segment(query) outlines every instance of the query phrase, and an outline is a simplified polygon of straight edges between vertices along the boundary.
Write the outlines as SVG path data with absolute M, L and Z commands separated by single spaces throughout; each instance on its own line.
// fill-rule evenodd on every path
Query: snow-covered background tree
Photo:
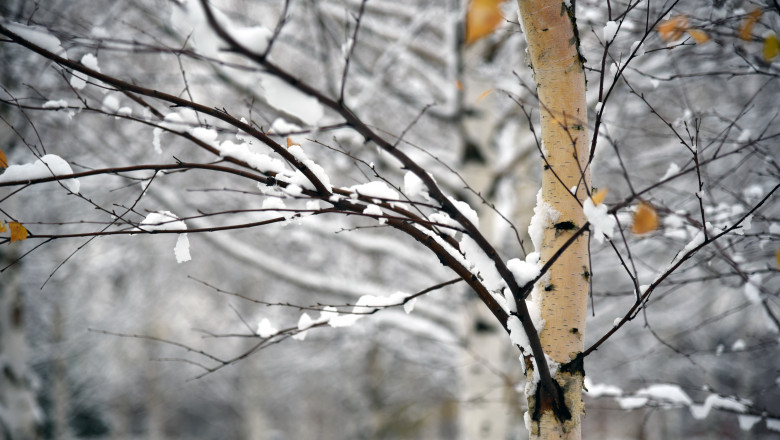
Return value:
M 0 5 L 2 159 L 9 165 L 0 176 L 0 271 L 0 432 L 6 437 L 198 438 L 522 438 L 550 433 L 536 428 L 537 408 L 553 408 L 570 435 L 579 431 L 577 402 L 558 396 L 562 373 L 585 372 L 583 438 L 771 438 L 780 432 L 778 226 L 778 30 L 780 10 L 773 2 L 579 2 L 542 8 L 571 32 L 565 45 L 573 74 L 588 84 L 578 116 L 548 104 L 541 86 L 547 60 L 526 43 L 551 31 L 528 20 L 545 17 L 528 2 L 503 2 L 157 0 L 38 2 L 19 0 Z M 576 277 L 587 297 L 587 327 L 566 320 L 548 299 L 570 291 L 548 273 L 555 263 Z M 579 218 L 557 218 L 564 208 L 536 195 L 544 179 Z M 573 336 L 584 348 L 552 349 L 547 345 L 553 326 Z M 559 131 L 560 159 L 546 136 L 550 127 Z M 572 264 L 573 242 L 590 251 Z M 568 86 L 556 92 L 570 105 L 576 92 Z

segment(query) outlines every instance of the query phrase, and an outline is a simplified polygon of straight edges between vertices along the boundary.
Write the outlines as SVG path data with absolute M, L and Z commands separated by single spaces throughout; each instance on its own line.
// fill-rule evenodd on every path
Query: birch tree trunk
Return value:
M 542 186 L 537 209 L 547 212 L 540 252 L 543 265 L 586 221 L 581 205 L 590 185 L 590 177 L 586 171 L 588 138 L 584 71 L 578 51 L 578 40 L 573 10 L 560 0 L 518 0 L 521 20 L 528 45 L 529 60 L 533 70 L 540 104 L 542 149 L 545 157 Z M 561 364 L 554 377 L 561 389 L 565 408 L 555 410 L 539 390 L 528 396 L 531 438 L 546 439 L 580 439 L 580 418 L 584 409 L 581 397 L 584 371 L 576 356 L 583 351 L 589 275 L 588 236 L 583 234 L 557 260 L 549 272 L 536 286 L 534 294 L 541 296 L 541 311 L 545 324 L 540 336 L 544 350 L 550 359 Z

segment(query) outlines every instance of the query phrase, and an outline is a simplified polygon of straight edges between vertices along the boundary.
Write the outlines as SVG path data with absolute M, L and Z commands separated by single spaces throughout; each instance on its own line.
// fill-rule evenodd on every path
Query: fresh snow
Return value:
M 462 201 L 459 201 L 451 197 L 447 197 L 450 201 L 460 213 L 464 215 L 475 227 L 479 228 L 479 220 L 477 212 L 467 203 Z
M 47 177 L 73 174 L 71 167 L 65 160 L 58 156 L 53 154 L 47 154 L 32 163 L 17 165 L 12 165 L 6 168 L 4 173 L 0 177 L 0 182 L 25 181 Z M 74 193 L 78 193 L 80 188 L 80 182 L 76 179 L 68 179 L 59 181 L 69 190 Z
M 148 214 L 140 224 L 142 229 L 148 231 L 177 230 L 186 230 L 187 227 L 184 221 L 179 220 L 179 218 L 170 211 L 156 211 Z
M 350 313 L 346 313 L 340 314 L 330 317 L 327 321 L 330 326 L 335 328 L 351 326 L 361 319 L 379 308 L 395 305 L 402 303 L 409 295 L 403 292 L 396 292 L 388 296 L 363 295 L 358 300 Z M 414 304 L 408 305 L 415 300 L 412 300 L 404 304 L 404 309 L 407 314 L 413 310 Z
M 498 272 L 494 262 L 479 246 L 470 236 L 464 234 L 460 242 L 460 250 L 464 253 L 465 259 L 471 263 L 471 267 L 467 266 L 474 275 L 481 275 L 484 286 L 491 291 L 499 291 L 505 286 L 505 282 Z
M 535 252 L 527 254 L 525 261 L 518 259 L 519 258 L 512 259 L 507 262 L 507 266 L 513 274 L 518 285 L 522 287 L 522 286 L 535 279 L 539 274 L 541 269 L 539 263 L 539 253 Z
M 615 37 L 617 33 L 619 26 L 617 22 L 613 21 L 608 21 L 603 29 L 603 39 L 605 43 L 611 42 Z
M 271 133 L 279 135 L 285 135 L 294 132 L 302 131 L 300 126 L 296 125 L 288 122 L 282 118 L 278 118 L 271 124 L 270 131 Z
M 88 53 L 83 56 L 81 60 L 81 64 L 90 69 L 100 72 L 100 69 L 98 64 L 97 59 L 92 53 Z M 84 88 L 87 84 L 86 79 L 86 75 L 79 72 L 73 72 L 73 75 L 71 77 L 70 84 L 75 88 L 80 90 Z
M 40 47 L 59 56 L 68 59 L 66 51 L 62 48 L 60 40 L 49 32 L 46 28 L 39 26 L 28 26 L 14 22 L 8 22 L 3 24 L 12 32 L 31 43 Z
M 738 415 L 738 422 L 741 430 L 745 431 L 749 431 L 757 422 L 761 421 L 761 417 L 753 415 L 743 415 Z
M 644 44 L 638 40 L 632 43 L 629 54 L 630 53 L 634 53 L 634 58 L 638 58 L 644 55 L 645 53 L 645 49 Z
M 615 398 L 620 407 L 625 410 L 631 410 L 640 408 L 644 406 L 650 400 L 645 397 L 639 397 L 629 396 L 627 397 L 621 397 Z
M 537 202 L 534 208 L 534 214 L 530 222 L 528 230 L 530 236 L 536 252 L 541 250 L 545 227 L 549 227 L 559 219 L 560 213 L 549 204 L 544 201 L 541 188 L 537 193 Z
M 252 168 L 263 173 L 272 172 L 279 174 L 290 172 L 283 161 L 269 156 L 265 154 L 254 152 L 250 147 L 250 145 L 245 143 L 237 144 L 229 140 L 220 143 L 218 147 L 221 157 L 230 157 L 245 162 Z
M 257 54 L 262 54 L 267 48 L 273 32 L 264 26 L 242 27 L 231 26 L 231 27 L 227 29 L 232 38 L 236 40 L 240 44 L 251 51 Z
M 654 384 L 639 390 L 635 394 L 639 397 L 646 397 L 658 402 L 676 405 L 689 406 L 693 403 L 691 399 L 678 385 L 670 384 Z
M 367 215 L 380 216 L 378 220 L 380 224 L 386 224 L 388 219 L 380 217 L 384 215 L 384 213 L 381 208 L 377 205 L 373 204 L 369 204 L 363 211 L 362 213 Z
M 191 260 L 190 247 L 189 241 L 187 233 L 183 233 L 178 236 L 176 244 L 174 248 L 174 252 L 177 262 L 177 263 L 181 263 L 186 262 Z
M 415 174 L 411 171 L 407 171 L 404 176 L 404 191 L 405 195 L 411 199 L 420 196 L 427 200 L 429 197 L 427 189 L 423 181 Z
M 158 211 L 149 213 L 141 223 L 139 229 L 147 231 L 174 230 L 179 231 L 187 230 L 186 224 L 170 211 Z M 186 262 L 191 260 L 189 240 L 187 234 L 183 233 L 178 236 L 176 244 L 174 248 L 174 254 L 178 263 Z
M 591 198 L 587 198 L 583 204 L 583 210 L 593 231 L 593 236 L 599 243 L 603 242 L 604 236 L 611 238 L 617 223 L 616 219 L 608 213 L 608 209 L 606 205 L 602 203 L 596 206 L 593 202 Z
M 269 210 L 286 209 L 286 206 L 284 202 L 281 198 L 273 197 L 265 198 L 262 204 L 262 209 Z
M 450 217 L 448 213 L 442 212 L 434 212 L 427 217 L 432 222 L 453 227 L 454 228 L 459 228 L 460 226 L 457 222 Z M 455 229 L 443 227 L 439 227 L 441 232 L 451 236 L 455 236 L 458 231 Z
M 50 100 L 44 103 L 42 107 L 45 109 L 53 109 L 66 108 L 68 107 L 68 103 L 65 99 L 62 99 L 58 100 Z
M 102 104 L 102 110 L 107 113 L 114 114 L 117 112 L 120 106 L 120 102 L 118 98 L 113 94 L 109 94 L 104 97 Z
M 261 338 L 267 338 L 274 335 L 278 333 L 278 329 L 276 329 L 266 317 L 259 322 L 256 332 Z
M 88 53 L 83 56 L 81 60 L 81 64 L 90 69 L 99 72 L 101 72 L 98 62 L 97 57 L 90 53 Z
M 736 352 L 739 351 L 744 351 L 746 347 L 746 342 L 742 339 L 737 339 L 732 345 L 731 350 Z
M 623 395 L 623 390 L 615 385 L 601 384 L 594 384 L 586 375 L 585 382 L 585 386 L 587 395 L 591 397 L 596 398 L 603 396 L 617 397 Z
M 670 177 L 676 175 L 680 170 L 679 166 L 675 163 L 670 163 L 667 170 L 661 179 L 660 178 L 661 181 L 665 180 Z
M 733 399 L 715 394 L 710 394 L 701 405 L 690 405 L 690 410 L 693 417 L 698 420 L 706 418 L 709 413 L 713 408 L 733 411 L 739 413 L 744 413 L 749 408 L 746 404 Z
M 373 181 L 367 183 L 353 186 L 348 188 L 353 192 L 363 196 L 382 199 L 387 199 L 394 200 L 399 198 L 398 193 L 383 181 Z
M 515 315 L 510 315 L 508 319 L 506 324 L 509 331 L 509 336 L 512 343 L 517 346 L 522 347 L 524 352 L 530 352 L 530 342 L 522 326 L 520 319 Z
M 326 188 L 330 192 L 332 192 L 332 188 L 329 176 L 326 173 L 323 168 L 312 160 L 308 158 L 300 145 L 290 145 L 288 150 L 297 160 L 307 167 Z M 289 183 L 294 183 L 306 188 L 313 190 L 315 189 L 314 185 L 306 178 L 300 170 L 296 170 L 295 175 L 289 179 Z
M 303 313 L 299 319 L 297 326 L 298 332 L 292 337 L 293 339 L 303 341 L 308 333 L 308 329 L 316 322 L 306 313 Z

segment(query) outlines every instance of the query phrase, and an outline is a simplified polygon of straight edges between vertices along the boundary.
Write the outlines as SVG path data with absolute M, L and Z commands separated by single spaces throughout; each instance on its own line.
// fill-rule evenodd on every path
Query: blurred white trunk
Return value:
M 23 301 L 16 273 L 16 267 L 12 266 L 0 275 L 0 439 L 12 440 L 37 438 L 37 425 L 41 420 L 41 415 L 32 385 L 32 374 L 26 363 L 27 344 L 24 332 L 23 320 L 24 316 Z M 6 244 L 0 255 L 0 268 L 5 267 L 18 256 Z
M 460 371 L 460 438 L 465 440 L 517 438 L 515 428 L 522 423 L 523 408 L 519 399 L 522 395 L 513 387 L 521 378 L 521 364 L 516 357 L 520 354 L 509 342 L 509 338 L 482 302 L 473 297 L 466 305 L 463 312 L 462 337 L 465 344 Z M 497 173 L 505 169 L 510 163 L 499 163 L 496 141 L 506 117 L 495 104 L 495 99 L 504 99 L 497 94 L 484 94 L 495 87 L 490 78 L 481 77 L 469 68 L 461 77 L 464 106 L 473 111 L 474 116 L 464 118 L 461 123 L 461 141 L 470 143 L 485 160 L 465 160 L 461 167 L 461 174 L 473 189 L 495 204 L 497 193 L 490 197 L 491 188 L 495 183 Z M 479 211 L 480 231 L 493 242 L 507 241 L 507 229 L 504 222 L 489 206 L 473 204 Z M 512 189 L 517 203 L 512 207 L 502 206 L 498 208 L 517 225 L 527 224 L 531 215 L 516 215 L 533 211 L 530 206 L 524 209 L 514 209 L 520 202 L 533 200 L 536 183 L 525 181 L 520 185 L 514 185 Z M 514 140 L 518 145 L 524 142 L 517 131 Z M 510 258 L 522 256 L 519 246 Z M 519 175 L 530 175 L 527 171 L 520 170 Z M 472 53 L 468 57 L 479 59 Z M 531 161 L 521 162 L 526 165 Z

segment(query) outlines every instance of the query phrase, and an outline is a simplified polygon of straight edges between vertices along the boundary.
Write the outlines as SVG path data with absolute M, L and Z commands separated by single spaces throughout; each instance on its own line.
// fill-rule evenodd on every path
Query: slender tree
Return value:
M 776 310 L 776 203 L 780 174 L 771 146 L 779 135 L 770 103 L 777 83 L 777 39 L 768 32 L 773 22 L 761 16 L 772 8 L 723 13 L 723 18 L 702 17 L 672 1 L 661 8 L 639 1 L 586 8 L 587 35 L 578 31 L 574 4 L 519 0 L 520 24 L 502 15 L 500 1 L 474 1 L 466 14 L 483 14 L 487 28 L 461 27 L 461 7 L 449 12 L 458 31 L 427 28 L 441 11 L 416 16 L 388 2 L 361 1 L 335 8 L 328 2 L 284 2 L 265 8 L 261 25 L 206 0 L 166 2 L 171 17 L 161 21 L 151 2 L 132 3 L 129 36 L 113 35 L 101 26 L 87 32 L 74 23 L 35 25 L 39 8 L 0 19 L 0 48 L 20 57 L 13 77 L 25 77 L 25 86 L 3 80 L 3 122 L 21 147 L 8 156 L 14 161 L 0 177 L 3 246 L 19 246 L 25 262 L 59 243 L 81 240 L 45 277 L 44 285 L 67 269 L 78 278 L 86 269 L 72 258 L 115 238 L 163 241 L 174 235 L 176 264 L 190 261 L 190 238 L 253 266 L 239 273 L 241 293 L 198 273 L 191 277 L 198 287 L 241 302 L 233 310 L 241 329 L 206 331 L 208 342 L 179 340 L 158 327 L 149 310 L 166 300 L 193 314 L 204 305 L 186 307 L 190 293 L 173 296 L 151 272 L 157 261 L 142 253 L 100 248 L 95 259 L 104 263 L 103 253 L 124 264 L 126 255 L 142 255 L 146 277 L 118 277 L 100 291 L 159 290 L 159 295 L 135 295 L 149 334 L 94 329 L 93 337 L 125 336 L 165 345 L 199 378 L 230 374 L 229 367 L 277 344 L 344 327 L 393 307 L 414 313 L 393 324 L 418 338 L 451 341 L 459 301 L 451 285 L 465 285 L 486 313 L 473 327 L 501 329 L 522 361 L 508 368 L 525 372 L 526 425 L 533 438 L 581 438 L 586 362 L 600 365 L 597 350 L 640 327 L 629 323 L 644 319 L 643 344 L 623 343 L 618 351 L 644 361 L 647 340 L 690 364 L 697 373 L 719 371 L 717 366 L 702 367 L 698 354 L 722 356 L 730 327 L 699 342 L 692 337 L 744 310 L 760 311 L 767 324 L 753 339 L 755 349 L 772 345 L 780 326 Z M 587 396 L 612 399 L 622 408 L 687 408 L 697 420 L 713 409 L 739 414 L 741 427 L 764 418 L 769 429 L 778 424 L 773 391 L 747 402 L 736 387 L 725 392 L 687 377 L 639 385 L 633 372 L 626 380 L 635 392 L 593 383 Z M 523 32 L 530 70 L 515 61 L 505 70 L 519 72 L 476 100 L 490 99 L 497 133 L 474 137 L 466 126 L 482 117 L 462 91 L 465 59 L 477 52 L 489 64 L 519 57 Z M 366 351 L 368 384 L 364 394 L 374 431 L 399 436 L 413 425 L 406 416 L 381 414 L 387 399 L 376 386 L 383 376 L 379 344 Z M 541 183 L 529 232 L 535 252 L 524 252 L 522 235 L 504 213 L 531 209 L 516 200 L 518 182 L 526 178 L 529 151 L 538 151 Z M 694 70 L 687 58 L 704 50 L 723 51 L 742 67 Z M 304 249 L 318 247 L 328 218 L 346 219 L 335 242 L 348 244 L 314 256 Z M 150 368 L 143 373 L 149 409 L 168 397 Z M 285 281 L 301 286 L 311 296 L 269 299 L 270 284 Z M 287 324 L 246 317 L 250 307 L 285 309 Z M 727 92 L 734 77 L 741 79 L 733 98 L 742 107 L 697 104 L 722 101 L 708 81 Z M 465 163 L 483 163 L 479 188 L 453 168 Z M 87 315 L 100 315 L 90 283 L 77 307 Z M 267 254 L 255 252 L 248 238 L 275 226 L 290 225 L 261 237 Z M 346 282 L 367 261 L 370 282 Z M 149 434 L 164 430 L 159 412 L 148 416 Z M 60 405 L 55 428 L 67 433 L 68 410 Z M 456 48 L 454 60 L 439 55 L 441 40 Z M 433 150 L 449 134 L 461 148 Z M 591 169 L 595 180 L 612 191 L 609 199 L 591 187 Z M 452 421 L 451 399 L 443 399 L 441 420 Z M 513 396 L 518 384 L 492 367 Z M 40 77 L 28 74 L 27 61 L 45 66 Z M 391 32 L 394 21 L 412 22 L 406 32 Z M 774 368 L 772 361 L 753 358 L 755 368 Z M 103 263 L 96 271 L 121 272 L 117 264 Z M 57 379 L 64 385 L 73 368 L 61 368 Z M 246 413 L 258 399 L 245 389 Z M 594 318 L 584 332 L 589 295 Z M 66 196 L 47 202 L 50 187 Z M 427 296 L 441 290 L 449 295 L 437 302 Z M 247 432 L 265 428 L 266 422 L 246 425 Z M 436 44 L 413 44 L 422 34 Z M 692 300 L 717 290 L 717 299 Z M 255 267 L 270 275 L 257 283 Z M 667 102 L 684 100 L 685 112 Z M 396 105 L 406 111 L 401 117 L 388 109 Z M 115 124 L 95 129 L 90 120 Z M 416 290 L 385 295 L 388 288 Z M 670 316 L 659 325 L 653 312 Z M 354 233 L 370 234 L 371 240 L 355 239 Z M 477 216 L 476 203 L 491 214 Z M 79 320 L 66 315 L 62 327 Z M 732 354 L 746 349 L 734 341 Z M 390 33 L 396 45 L 384 45 Z
M 584 349 L 586 314 L 590 267 L 588 252 L 588 235 L 582 229 L 587 221 L 581 204 L 590 194 L 590 174 L 588 170 L 588 115 L 585 92 L 585 78 L 573 6 L 557 1 L 518 0 L 524 33 L 527 41 L 530 64 L 537 87 L 541 119 L 541 141 L 544 169 L 534 220 L 542 235 L 533 238 L 543 264 L 553 262 L 547 274 L 535 287 L 533 295 L 539 297 L 541 316 L 546 323 L 540 335 L 544 352 L 559 366 L 554 376 L 555 383 L 560 387 L 560 397 L 546 396 L 542 388 L 529 397 L 530 430 L 534 438 L 580 438 L 580 417 L 583 413 L 582 392 L 584 372 L 580 355 Z M 534 368 L 528 368 L 528 382 L 533 383 Z

